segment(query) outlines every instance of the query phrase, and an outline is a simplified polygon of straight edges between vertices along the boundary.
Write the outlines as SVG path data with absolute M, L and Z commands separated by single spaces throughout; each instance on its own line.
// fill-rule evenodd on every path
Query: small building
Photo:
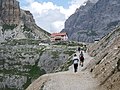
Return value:
M 95 43 L 99 42 L 100 38 L 96 38 L 94 41 L 94 43 Z
M 51 36 L 51 41 L 67 41 L 68 39 L 67 33 L 52 33 Z

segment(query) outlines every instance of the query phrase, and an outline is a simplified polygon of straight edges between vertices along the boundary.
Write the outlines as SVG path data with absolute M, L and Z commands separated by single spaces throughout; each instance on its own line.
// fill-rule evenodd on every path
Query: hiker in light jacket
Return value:
M 78 58 L 76 54 L 74 54 L 73 60 L 74 68 L 74 72 L 77 72 L 79 59 Z

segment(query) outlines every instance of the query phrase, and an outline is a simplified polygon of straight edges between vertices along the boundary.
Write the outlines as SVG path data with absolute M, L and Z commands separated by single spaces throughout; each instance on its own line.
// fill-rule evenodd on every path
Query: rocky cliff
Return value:
M 0 42 L 7 40 L 16 39 L 27 39 L 27 38 L 31 39 L 29 38 L 34 39 L 38 39 L 45 40 L 49 39 L 49 33 L 45 31 L 39 27 L 35 24 L 35 21 L 31 13 L 28 11 L 20 9 L 19 2 L 15 0 L 0 0 Z
M 71 48 L 70 46 L 60 45 L 50 45 L 41 43 L 41 46 L 40 43 L 42 41 L 38 40 L 21 39 L 19 40 L 14 40 L 6 42 L 2 42 L 0 45 L 0 90 L 25 90 L 25 88 L 29 85 L 36 79 L 40 76 L 46 73 L 49 73 L 56 72 L 61 69 L 58 68 L 65 63 L 70 57 L 74 52 L 76 48 L 76 47 Z
M 106 35 L 107 34 L 111 31 L 118 25 L 120 24 L 120 14 L 119 16 L 120 8 L 119 10 L 120 6 L 120 1 L 118 0 L 88 0 L 85 5 L 84 5 L 77 9 L 75 13 L 68 18 L 65 23 L 65 28 L 61 31 L 63 32 L 67 32 L 68 36 L 70 40 L 73 40 L 85 42 L 94 42 L 94 40 L 99 39 Z
M 45 31 L 39 27 L 35 24 L 35 21 L 31 13 L 28 11 L 20 9 L 19 3 L 18 0 L 0 0 L 0 90 L 23 90 L 35 79 L 41 75 L 47 73 L 47 69 L 45 68 L 41 68 L 44 66 L 38 65 L 38 62 L 41 60 L 40 57 L 44 51 L 45 46 L 44 45 L 40 45 L 38 44 L 46 40 L 49 41 L 49 33 Z M 49 65 L 51 65 L 51 63 L 48 62 Z M 44 63 L 44 61 L 40 62 L 43 63 Z M 53 72 L 53 70 L 49 71 L 52 72 Z
M 107 88 L 105 89 L 108 90 L 119 90 L 120 88 L 120 27 L 119 27 L 106 36 L 102 38 L 103 39 L 99 41 L 101 42 L 98 42 L 92 45 L 90 45 L 90 47 L 88 51 L 92 57 L 93 55 L 94 57 L 94 58 L 91 62 L 88 67 L 88 70 L 90 67 L 90 71 L 94 74 L 94 77 L 98 79 L 100 82 L 100 86 Z
M 19 2 L 18 2 L 15 0 L 0 0 L 0 18 L 2 19 L 2 23 L 9 24 L 19 24 L 20 20 L 20 11 Z

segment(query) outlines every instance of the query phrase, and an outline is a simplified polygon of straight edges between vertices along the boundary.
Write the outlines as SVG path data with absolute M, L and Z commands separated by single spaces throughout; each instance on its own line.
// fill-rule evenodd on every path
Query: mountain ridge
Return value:
M 89 0 L 86 3 L 86 5 L 82 6 L 78 9 L 77 10 L 76 12 L 67 19 L 65 23 L 65 28 L 60 32 L 67 32 L 69 39 L 72 40 L 83 42 L 94 42 L 94 40 L 99 39 L 106 35 L 107 34 L 115 28 L 115 27 L 120 25 L 120 18 L 119 14 L 120 10 L 119 9 L 120 5 L 120 1 L 118 0 L 113 0 L 115 1 L 109 0 L 99 0 L 95 3 L 93 3 Z

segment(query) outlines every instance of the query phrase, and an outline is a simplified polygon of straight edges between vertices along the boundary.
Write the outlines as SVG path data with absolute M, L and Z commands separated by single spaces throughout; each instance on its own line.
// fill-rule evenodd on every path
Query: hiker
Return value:
M 77 72 L 78 64 L 79 60 L 76 54 L 74 54 L 73 60 L 74 68 L 74 72 Z
M 79 56 L 80 60 L 80 64 L 82 68 L 83 66 L 84 60 L 84 56 L 82 55 Z
M 84 50 L 85 54 L 87 50 L 87 46 L 85 45 L 84 45 Z
M 79 54 L 81 49 L 79 46 L 78 49 Z
M 81 51 L 79 57 L 83 56 L 83 51 Z

